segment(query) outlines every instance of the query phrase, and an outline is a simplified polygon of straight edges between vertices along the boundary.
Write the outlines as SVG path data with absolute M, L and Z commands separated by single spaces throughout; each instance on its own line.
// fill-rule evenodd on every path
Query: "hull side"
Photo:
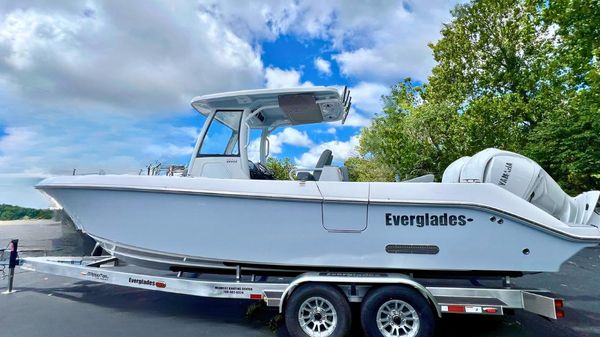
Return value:
M 578 251 L 593 243 L 571 241 L 545 232 L 507 216 L 484 209 L 457 206 L 369 204 L 364 231 L 344 232 L 329 231 L 323 226 L 322 203 L 312 200 L 278 200 L 274 198 L 254 198 L 145 191 L 97 189 L 44 188 L 46 192 L 62 204 L 77 224 L 94 237 L 124 247 L 140 247 L 168 258 L 173 255 L 186 257 L 200 261 L 208 261 L 284 267 L 299 266 L 309 269 L 326 267 L 364 269 L 465 271 L 548 272 L 557 271 L 562 263 Z M 419 225 L 419 216 L 443 218 L 445 213 L 447 218 L 453 216 L 470 219 L 463 224 Z M 403 216 L 413 219 L 412 225 L 404 225 Z M 491 217 L 502 218 L 503 222 L 491 221 Z

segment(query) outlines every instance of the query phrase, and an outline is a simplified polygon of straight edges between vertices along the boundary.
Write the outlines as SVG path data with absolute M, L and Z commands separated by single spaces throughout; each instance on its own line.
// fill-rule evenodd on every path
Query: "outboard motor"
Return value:
M 512 152 L 489 148 L 478 153 L 471 157 L 463 157 L 455 161 L 446 168 L 443 175 L 442 182 L 447 183 L 490 183 L 495 184 L 528 201 L 562 221 L 572 226 L 587 225 L 600 226 L 600 216 L 598 212 L 600 191 L 593 191 L 585 192 L 575 197 L 571 197 L 565 193 L 553 179 L 534 161 L 526 157 Z

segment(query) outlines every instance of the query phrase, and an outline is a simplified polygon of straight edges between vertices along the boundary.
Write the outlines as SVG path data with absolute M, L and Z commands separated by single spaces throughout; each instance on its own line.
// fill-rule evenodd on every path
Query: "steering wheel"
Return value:
M 274 173 L 273 171 L 261 163 L 259 162 L 255 164 L 256 168 L 264 175 L 270 179 L 274 179 L 275 174 Z
M 259 162 L 255 163 L 249 160 L 249 164 L 250 174 L 251 179 L 273 180 L 275 179 L 275 175 L 273 171 Z

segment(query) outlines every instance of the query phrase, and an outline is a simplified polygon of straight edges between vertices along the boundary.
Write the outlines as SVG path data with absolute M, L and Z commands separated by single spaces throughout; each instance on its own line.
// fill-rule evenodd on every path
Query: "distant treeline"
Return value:
M 41 209 L 25 208 L 17 206 L 4 204 L 0 204 L 0 220 L 10 220 L 33 219 L 50 219 L 53 217 L 54 213 L 51 209 Z

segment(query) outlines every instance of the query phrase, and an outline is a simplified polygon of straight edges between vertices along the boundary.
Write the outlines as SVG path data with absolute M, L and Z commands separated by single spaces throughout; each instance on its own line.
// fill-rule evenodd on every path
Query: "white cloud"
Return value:
M 308 135 L 305 131 L 301 132 L 291 127 L 287 127 L 281 132 L 273 134 L 269 137 L 270 141 L 274 142 L 276 140 L 282 144 L 287 144 L 291 145 L 304 147 L 308 147 L 312 145 L 312 141 L 310 139 Z
M 359 135 L 354 135 L 347 141 L 342 141 L 336 140 L 323 143 L 310 149 L 310 151 L 304 154 L 299 158 L 295 158 L 295 161 L 298 166 L 306 168 L 310 168 L 315 166 L 322 152 L 327 149 L 331 150 L 334 158 L 334 162 L 343 162 L 349 157 L 357 154 L 356 148 L 359 144 Z
M 376 81 L 391 84 L 405 77 L 411 77 L 425 82 L 435 61 L 427 44 L 440 38 L 440 31 L 443 23 L 451 19 L 450 10 L 458 1 L 437 0 L 433 1 L 419 1 L 387 2 L 385 6 L 371 6 L 377 9 L 377 14 L 368 9 L 361 13 L 363 18 L 372 17 L 378 17 L 370 25 L 368 30 L 357 27 L 361 33 L 354 36 L 350 34 L 339 33 L 341 44 L 340 53 L 333 56 L 340 67 L 341 72 L 345 75 L 368 81 Z
M 382 112 L 383 104 L 381 97 L 382 95 L 389 94 L 390 90 L 388 86 L 378 83 L 368 82 L 361 82 L 350 89 L 353 106 L 370 116 L 372 116 L 378 113 Z
M 336 127 L 330 127 L 326 129 L 316 129 L 312 131 L 312 133 L 319 134 L 337 135 L 337 129 L 335 128 L 342 125 L 338 122 L 334 122 L 332 123 L 328 123 L 331 125 L 335 125 Z
M 200 133 L 200 128 L 189 126 L 182 126 L 178 127 L 172 126 L 168 126 L 166 130 L 170 136 L 177 137 L 184 135 L 185 136 L 189 137 L 189 139 L 195 141 L 198 137 Z
M 439 32 L 443 24 L 451 18 L 450 9 L 461 0 L 403 1 L 315 0 L 295 1 L 291 0 L 283 1 L 267 0 L 240 3 L 214 0 L 202 1 L 211 14 L 215 12 L 220 21 L 227 23 L 240 36 L 247 35 L 251 37 L 273 39 L 282 34 L 295 34 L 309 38 L 319 38 L 329 41 L 334 52 L 334 60 L 338 63 L 343 74 L 362 80 L 375 81 L 391 84 L 407 76 L 424 81 L 429 73 L 434 62 L 432 55 L 427 43 L 436 41 L 440 36 Z
M 198 9 L 194 3 L 146 1 L 143 6 L 128 2 L 44 2 L 23 0 L 19 2 L 0 2 L 0 128 L 7 134 L 0 137 L 0 173 L 17 172 L 68 174 L 75 168 L 80 172 L 135 172 L 152 161 L 186 163 L 199 129 L 191 126 L 174 127 L 165 117 L 187 113 L 186 120 L 190 120 L 189 100 L 195 95 L 229 90 L 261 87 L 265 78 L 259 47 L 253 42 L 236 35 L 230 26 L 222 24 L 218 18 Z
M 276 156 L 282 152 L 284 145 L 288 145 L 307 148 L 312 146 L 313 144 L 306 131 L 302 132 L 290 127 L 285 127 L 282 131 L 272 134 L 268 137 L 269 143 L 269 154 L 272 156 Z M 260 138 L 252 139 L 248 148 L 248 156 L 251 161 L 259 161 L 260 151 Z
M 35 97 L 36 103 L 51 106 L 68 106 L 74 110 L 85 111 L 101 109 L 136 115 L 145 114 L 171 114 L 175 111 L 186 111 L 191 97 L 199 94 L 261 86 L 263 70 L 260 54 L 251 43 L 237 36 L 230 28 L 206 13 L 197 10 L 192 2 L 172 2 L 146 1 L 143 6 L 133 2 L 101 2 L 87 1 L 69 5 L 33 3 L 29 6 L 22 3 L 5 3 L 0 6 L 0 52 L 0 78 L 11 83 L 9 90 L 13 96 L 22 96 L 25 100 Z
M 420 46 L 415 46 L 411 49 L 387 45 L 383 48 L 379 49 L 367 49 L 363 48 L 356 50 L 343 52 L 332 57 L 339 63 L 342 74 L 368 80 L 376 80 L 388 82 L 393 82 L 408 77 L 422 81 L 426 80 L 434 64 L 433 58 L 429 56 L 424 57 L 424 50 L 418 50 Z M 397 58 L 397 62 L 390 62 L 392 58 Z
M 282 1 L 278 0 L 249 1 L 245 2 L 236 1 L 202 0 L 199 8 L 212 15 L 228 26 L 230 26 L 237 35 L 246 37 L 248 39 L 256 38 L 263 39 L 273 39 L 282 34 L 294 33 L 310 37 L 326 37 L 327 33 L 325 28 L 335 21 L 334 9 L 340 6 L 340 1 L 320 1 L 310 0 L 304 1 L 286 0 Z
M 301 72 L 297 70 L 293 69 L 285 70 L 279 68 L 273 67 L 268 67 L 265 71 L 265 79 L 267 88 L 284 88 L 307 87 L 314 86 L 314 84 L 309 81 L 301 82 Z
M 359 127 L 360 128 L 369 126 L 371 124 L 372 118 L 370 117 L 366 117 L 361 113 L 357 112 L 354 108 L 351 108 L 346 120 L 343 126 Z M 338 123 L 334 123 L 337 125 L 342 126 L 342 125 L 339 121 Z
M 151 144 L 145 147 L 143 151 L 155 157 L 159 158 L 166 157 L 170 157 L 189 156 L 193 151 L 194 147 L 190 145 L 184 146 L 177 145 L 169 143 L 165 144 Z
M 260 159 L 260 138 L 256 138 L 252 140 L 251 140 L 248 146 L 248 159 L 254 162 L 258 162 Z M 271 151 L 274 149 L 270 148 L 270 154 L 273 155 L 275 154 Z
M 332 74 L 331 67 L 331 63 L 328 61 L 320 57 L 317 57 L 314 61 L 314 65 L 316 68 L 320 73 L 328 76 Z

